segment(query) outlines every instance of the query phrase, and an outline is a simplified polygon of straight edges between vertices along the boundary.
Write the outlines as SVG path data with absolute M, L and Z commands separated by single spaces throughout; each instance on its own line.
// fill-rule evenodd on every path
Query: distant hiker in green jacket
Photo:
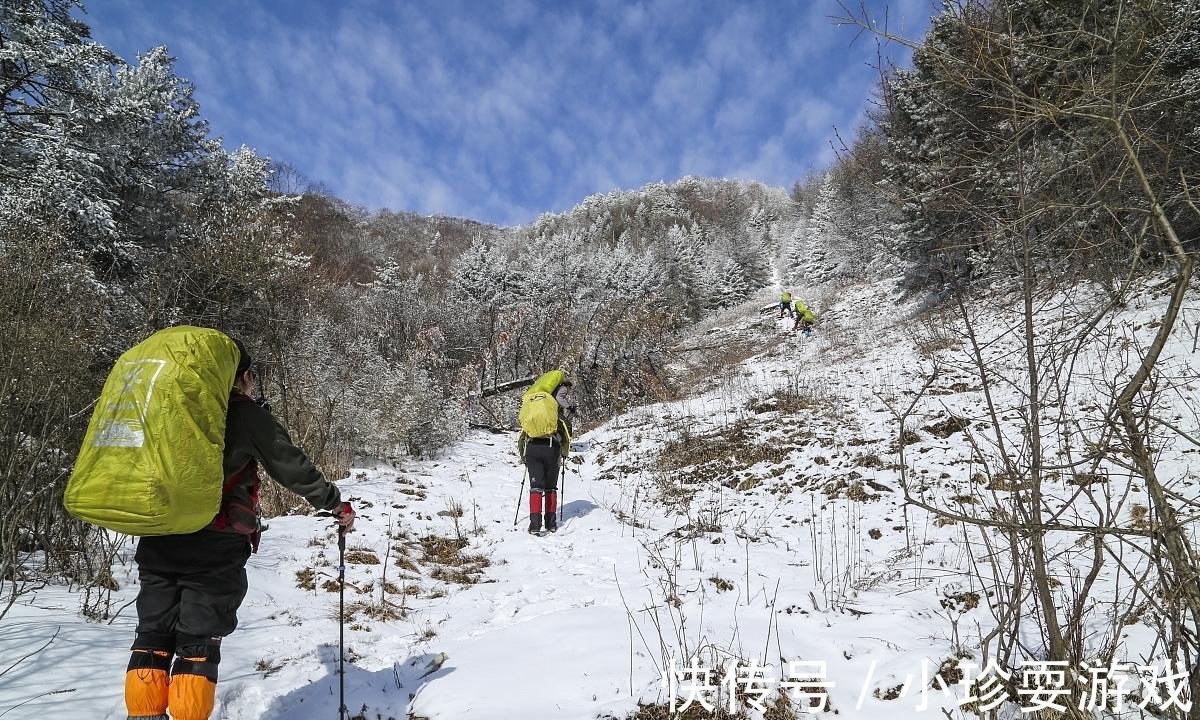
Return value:
M 576 409 L 571 397 L 574 382 L 564 377 L 562 370 L 553 370 L 542 375 L 524 395 L 520 416 L 522 430 L 518 438 L 518 453 L 528 472 L 530 486 L 529 497 L 529 533 L 539 533 L 543 527 L 550 532 L 557 532 L 557 498 L 560 462 L 568 456 L 571 439 L 570 419 Z
M 795 299 L 795 321 L 793 326 L 793 330 L 800 330 L 804 335 L 808 336 L 812 334 L 812 329 L 815 322 L 815 316 L 806 305 L 801 300 Z
M 792 314 L 792 294 L 786 290 L 781 293 L 779 305 L 780 311 L 779 318 L 782 319 L 786 313 L 790 317 Z
M 248 590 L 245 564 L 258 545 L 261 526 L 258 504 L 259 462 L 271 477 L 319 509 L 331 511 L 344 535 L 353 529 L 355 511 L 301 449 L 294 445 L 285 429 L 267 408 L 251 399 L 254 377 L 251 357 L 241 342 L 236 340 L 240 355 L 228 409 L 224 440 L 224 483 L 220 510 L 209 525 L 191 534 L 140 537 L 136 550 L 140 587 L 136 602 L 138 622 L 125 682 L 125 698 L 129 720 L 167 720 L 169 709 L 172 720 L 207 720 L 213 710 L 221 641 L 237 627 L 237 611 Z

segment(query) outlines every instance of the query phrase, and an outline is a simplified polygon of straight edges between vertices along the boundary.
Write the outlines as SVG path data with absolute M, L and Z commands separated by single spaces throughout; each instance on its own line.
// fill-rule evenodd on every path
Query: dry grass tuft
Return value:
M 452 538 L 435 535 L 428 535 L 420 539 L 423 556 L 420 563 L 433 566 L 429 573 L 430 578 L 465 585 L 475 584 L 482 581 L 482 575 L 485 568 L 491 565 L 490 557 L 483 553 L 466 552 L 470 542 L 464 537 Z
M 993 491 L 997 491 L 1010 492 L 1030 489 L 1031 485 L 1028 481 L 1023 482 L 1018 478 L 1014 478 L 1009 472 L 999 472 L 992 475 L 986 489 Z
M 1108 482 L 1108 478 L 1106 475 L 1088 472 L 1079 472 L 1072 475 L 1067 481 L 1068 484 L 1082 487 L 1086 487 L 1096 483 Z
M 1131 508 L 1130 512 L 1132 521 L 1131 528 L 1138 530 L 1146 530 L 1150 528 L 1149 517 L 1149 509 L 1146 505 L 1140 504 L 1134 504 Z
M 255 670 L 262 673 L 264 678 L 270 677 L 280 671 L 284 666 L 282 662 L 278 662 L 264 658 L 257 661 L 254 666 Z
M 930 424 L 921 428 L 923 430 L 940 439 L 945 439 L 956 433 L 965 432 L 970 428 L 970 422 L 966 420 L 952 415 L 940 422 Z
M 315 581 L 316 575 L 314 570 L 310 568 L 305 568 L 295 573 L 297 587 L 303 590 L 310 591 L 317 589 Z
M 420 574 L 419 567 L 405 554 L 403 546 L 396 546 L 392 549 L 396 552 L 395 564 L 402 569 L 409 571 L 413 573 Z
M 712 577 L 708 578 L 708 582 L 712 583 L 716 588 L 718 592 L 732 591 L 735 587 L 733 583 L 717 576 Z
M 367 565 L 376 565 L 380 564 L 380 560 L 373 550 L 367 549 L 354 549 L 346 551 L 345 559 L 348 564 Z
M 469 541 L 465 538 L 452 538 L 435 535 L 428 535 L 419 539 L 423 555 L 420 562 L 427 563 L 452 564 L 459 564 L 456 560 L 463 549 L 469 546 Z
M 360 614 L 376 621 L 392 621 L 401 619 L 405 616 L 403 609 L 389 602 L 355 601 L 346 606 L 347 621 L 352 620 Z

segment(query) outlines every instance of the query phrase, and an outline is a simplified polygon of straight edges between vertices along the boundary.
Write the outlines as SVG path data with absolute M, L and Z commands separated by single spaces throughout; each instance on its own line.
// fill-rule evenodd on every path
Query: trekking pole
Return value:
M 515 527 L 518 523 L 520 518 L 520 513 L 524 492 L 524 486 L 528 471 L 527 466 L 522 477 L 521 486 L 519 492 L 517 506 L 513 524 Z
M 565 501 L 565 483 L 566 467 L 565 458 L 563 458 L 563 464 L 561 469 L 559 499 L 559 518 L 560 524 L 563 520 Z
M 344 682 L 344 593 L 345 583 L 344 579 L 345 571 L 345 549 L 346 545 L 345 534 L 339 524 L 337 529 L 338 533 L 339 563 L 339 689 L 339 705 L 338 716 L 339 720 L 348 720 L 348 710 L 345 703 Z
M 265 400 L 265 395 L 263 385 L 263 380 L 265 365 L 260 361 L 256 361 L 254 364 L 254 370 L 257 388 L 257 401 L 261 402 Z

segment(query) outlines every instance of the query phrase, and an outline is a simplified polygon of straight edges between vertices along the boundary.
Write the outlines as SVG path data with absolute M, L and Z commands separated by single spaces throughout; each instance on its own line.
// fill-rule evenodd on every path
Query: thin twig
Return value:
M 0 713 L 0 717 L 6 715 L 13 710 L 40 698 L 52 695 L 62 694 L 75 692 L 76 688 L 69 688 L 42 693 L 31 698 Z
M 0 673 L 0 677 L 6 674 L 22 662 L 30 657 L 39 653 L 50 645 L 56 638 L 62 627 L 58 627 L 52 636 L 45 644 L 33 651 L 23 656 L 3 671 Z

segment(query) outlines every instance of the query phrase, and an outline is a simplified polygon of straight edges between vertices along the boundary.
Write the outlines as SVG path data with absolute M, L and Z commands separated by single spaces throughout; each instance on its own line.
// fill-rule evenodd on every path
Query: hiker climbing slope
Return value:
M 543 374 L 524 395 L 520 414 L 521 432 L 518 438 L 518 452 L 527 470 L 530 484 L 529 499 L 530 514 L 528 533 L 540 533 L 543 527 L 551 533 L 557 530 L 557 507 L 558 475 L 560 464 L 568 455 L 571 439 L 569 417 L 575 409 L 569 398 L 574 384 L 558 369 Z
M 800 330 L 807 336 L 812 334 L 812 329 L 815 322 L 815 316 L 803 301 L 798 298 L 795 301 L 794 315 L 795 313 L 795 321 L 793 325 L 793 330 Z

